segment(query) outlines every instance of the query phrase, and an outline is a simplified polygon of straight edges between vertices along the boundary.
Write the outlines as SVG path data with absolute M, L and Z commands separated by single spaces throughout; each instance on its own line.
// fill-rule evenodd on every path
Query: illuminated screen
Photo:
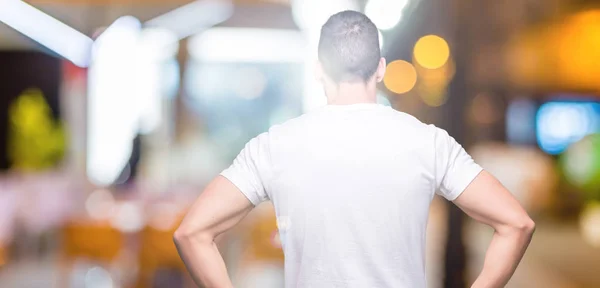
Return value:
M 562 153 L 569 145 L 581 139 L 587 135 L 600 132 L 600 103 L 594 102 L 559 101 L 543 103 L 537 111 L 536 120 L 536 136 L 539 147 L 546 152 L 553 155 Z

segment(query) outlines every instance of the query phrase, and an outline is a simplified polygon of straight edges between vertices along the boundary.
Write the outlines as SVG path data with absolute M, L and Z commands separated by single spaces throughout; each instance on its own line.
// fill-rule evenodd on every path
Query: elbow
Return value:
M 189 239 L 190 235 L 190 233 L 180 227 L 174 232 L 173 237 L 173 241 L 177 244 L 181 244 L 185 239 Z
M 521 237 L 528 238 L 532 236 L 535 230 L 535 223 L 530 217 L 526 216 L 521 218 L 510 223 L 505 223 L 507 224 L 494 228 L 500 234 L 513 237 L 513 236 L 521 238 Z
M 174 232 L 173 237 L 175 244 L 179 245 L 183 243 L 189 242 L 192 240 L 197 243 L 209 243 L 213 241 L 213 238 L 207 233 L 202 230 L 198 229 L 193 229 L 193 228 L 182 225 Z
M 534 233 L 536 226 L 535 222 L 530 218 L 528 216 L 525 221 L 521 224 L 521 230 L 525 232 L 527 235 L 531 235 Z
M 527 216 L 525 217 L 514 224 L 513 229 L 514 231 L 518 231 L 519 233 L 528 237 L 530 237 L 534 234 L 536 224 L 535 223 L 530 217 Z

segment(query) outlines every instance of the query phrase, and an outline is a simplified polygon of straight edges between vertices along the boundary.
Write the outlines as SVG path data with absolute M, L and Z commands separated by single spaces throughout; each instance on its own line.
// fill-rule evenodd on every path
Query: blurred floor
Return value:
M 600 273 L 597 273 L 600 266 L 600 250 L 593 248 L 584 242 L 576 226 L 571 224 L 547 224 L 541 223 L 538 227 L 531 245 L 515 275 L 507 287 L 512 288 L 522 287 L 535 288 L 587 288 L 600 287 Z M 56 257 L 48 257 L 41 260 L 14 262 L 0 269 L 0 288 L 23 288 L 58 287 L 59 273 Z M 470 264 L 468 277 L 472 279 L 476 276 L 481 266 L 492 232 L 484 226 L 474 223 L 469 223 L 467 230 L 468 242 Z M 281 267 L 274 265 L 250 268 L 237 279 L 239 287 L 283 287 L 283 275 Z M 434 250 L 428 253 L 428 265 L 429 287 L 433 288 L 440 287 L 439 274 L 442 268 L 435 264 L 439 259 Z M 444 229 L 437 220 L 437 213 L 432 213 L 431 231 L 439 229 Z M 430 234 L 430 249 L 434 249 L 440 243 L 439 239 L 431 238 L 436 234 Z
M 56 259 L 50 257 L 42 260 L 30 261 L 24 261 L 17 263 L 12 263 L 0 269 L 0 288 L 37 288 L 44 287 L 51 288 L 56 287 L 59 279 L 59 270 L 57 264 Z
M 523 260 L 512 279 L 506 287 L 511 288 L 525 287 L 536 288 L 587 288 L 600 287 L 600 250 L 593 248 L 583 240 L 576 224 L 539 223 L 529 248 L 525 255 Z M 474 223 L 469 223 L 467 237 L 470 256 L 469 278 L 474 279 L 482 266 L 486 250 L 493 232 L 488 228 L 482 225 Z

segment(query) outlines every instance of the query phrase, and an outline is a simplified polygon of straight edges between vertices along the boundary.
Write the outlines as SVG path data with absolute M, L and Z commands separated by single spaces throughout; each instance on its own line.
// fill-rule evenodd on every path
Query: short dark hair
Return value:
M 379 43 L 379 33 L 375 24 L 365 15 L 359 12 L 353 11 L 344 11 L 331 16 L 326 23 L 322 26 L 318 48 L 318 57 L 326 74 L 336 82 L 349 82 L 366 81 L 372 77 L 376 71 L 381 57 L 381 53 Z

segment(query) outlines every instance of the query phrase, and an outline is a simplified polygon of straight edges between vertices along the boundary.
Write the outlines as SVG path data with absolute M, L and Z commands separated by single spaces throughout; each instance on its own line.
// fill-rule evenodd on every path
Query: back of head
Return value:
M 318 56 L 324 71 L 334 82 L 356 82 L 360 81 L 365 82 L 373 76 L 377 69 L 381 57 L 378 30 L 374 23 L 365 15 L 359 12 L 353 11 L 344 11 L 331 16 L 327 22 L 322 26 L 318 50 Z

